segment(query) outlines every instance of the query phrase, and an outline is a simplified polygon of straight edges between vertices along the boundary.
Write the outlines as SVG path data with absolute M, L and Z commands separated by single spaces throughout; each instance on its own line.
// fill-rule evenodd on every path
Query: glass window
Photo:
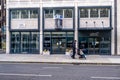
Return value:
M 31 45 L 30 43 L 31 47 L 29 48 L 31 48 L 31 52 L 34 53 L 35 52 L 39 52 L 39 36 L 38 32 L 32 32 L 31 35 Z
M 67 37 L 66 35 L 67 39 L 66 37 L 67 41 L 66 46 L 67 49 L 71 49 L 72 48 L 72 44 L 74 39 L 74 33 L 72 32 L 67 32 Z
M 50 10 L 45 10 L 45 18 L 53 18 L 53 10 L 52 9 Z
M 81 18 L 85 18 L 88 17 L 88 9 L 82 8 L 84 9 L 80 9 L 80 16 Z
M 51 49 L 51 37 L 50 39 L 51 33 L 49 32 L 44 32 L 44 46 L 43 44 L 44 48 L 44 49 L 49 50 Z
M 29 17 L 28 14 L 29 16 L 28 10 L 21 10 L 21 18 L 28 18 Z
M 22 19 L 27 18 L 38 18 L 38 10 L 12 10 L 11 13 L 11 18 L 13 19 L 24 18 Z
M 52 32 L 52 37 L 66 37 L 66 33 L 64 32 Z
M 11 52 L 14 53 L 19 53 L 20 49 L 20 45 L 19 47 L 20 43 L 20 36 L 19 32 L 12 32 L 11 35 Z
M 107 8 L 101 8 L 100 11 L 100 17 L 108 17 L 108 15 L 109 9 Z
M 64 12 L 64 18 L 72 18 L 72 9 L 65 9 Z
M 20 14 L 19 10 L 13 10 L 11 13 L 11 18 L 14 19 L 18 19 Z
M 57 9 L 59 10 L 55 10 L 55 15 L 58 14 L 59 15 L 63 15 L 63 10 L 61 9 Z
M 46 37 L 50 37 L 51 33 L 50 35 L 50 32 L 44 32 L 44 36 Z
M 30 10 L 30 18 L 38 18 L 38 10 Z
M 12 32 L 11 35 L 11 52 L 14 53 L 39 53 L 39 33 L 37 32 Z
M 74 37 L 74 36 L 73 32 L 67 32 L 67 37 Z
M 98 9 L 96 8 L 91 8 L 90 11 L 90 17 L 98 17 Z

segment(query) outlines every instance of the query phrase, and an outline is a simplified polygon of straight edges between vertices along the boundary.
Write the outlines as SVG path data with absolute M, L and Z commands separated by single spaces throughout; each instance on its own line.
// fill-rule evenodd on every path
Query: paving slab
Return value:
M 87 59 L 79 59 L 77 55 L 76 54 L 76 58 L 74 59 L 73 59 L 68 55 L 55 55 L 57 54 L 52 55 L 48 55 L 32 54 L 0 54 L 0 62 L 12 63 L 12 62 L 16 63 L 20 62 L 18 63 L 54 63 L 58 64 L 56 63 L 63 64 L 97 64 L 112 65 L 120 65 L 120 56 L 115 56 L 109 55 L 105 56 L 107 55 L 87 55 Z

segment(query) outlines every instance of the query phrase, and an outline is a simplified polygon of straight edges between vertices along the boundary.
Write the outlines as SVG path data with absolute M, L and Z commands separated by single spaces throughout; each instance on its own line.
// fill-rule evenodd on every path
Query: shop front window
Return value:
M 72 47 L 72 41 L 74 40 L 74 36 L 73 32 L 44 32 L 44 45 L 43 43 L 44 47 L 44 50 L 48 50 L 53 54 L 65 54 L 66 49 L 71 49 Z
M 20 33 L 18 32 L 12 32 L 11 35 L 11 52 L 15 53 L 19 53 L 20 51 Z
M 100 49 L 101 47 L 100 52 L 100 53 L 105 54 L 109 54 L 110 52 L 110 37 L 102 37 L 101 40 L 101 44 Z
M 110 35 L 109 31 L 108 33 L 102 32 L 100 32 L 98 37 L 96 34 L 96 36 L 90 35 L 89 36 L 87 32 L 87 35 L 86 33 L 78 33 L 82 35 L 78 35 L 80 36 L 79 37 L 79 48 L 83 49 L 84 53 L 87 54 L 94 54 L 109 55 L 111 52 L 111 48 L 110 50 L 111 46 L 111 41 L 109 33 Z M 83 34 L 85 35 L 83 35 L 81 34 Z
M 11 53 L 39 53 L 39 37 L 38 32 L 12 32 L 11 35 Z
M 67 32 L 67 43 L 66 48 L 68 49 L 72 49 L 72 44 L 74 39 L 74 35 L 73 32 Z
M 44 32 L 44 39 L 43 46 L 43 50 L 49 51 L 47 50 L 51 51 L 51 33 L 49 32 Z

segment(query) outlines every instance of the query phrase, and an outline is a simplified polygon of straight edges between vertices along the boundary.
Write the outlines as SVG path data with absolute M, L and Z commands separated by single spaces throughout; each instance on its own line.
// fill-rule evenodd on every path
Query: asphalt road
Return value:
M 120 66 L 118 65 L 80 65 L 64 64 L 49 64 L 33 63 L 0 63 L 0 80 L 120 80 Z

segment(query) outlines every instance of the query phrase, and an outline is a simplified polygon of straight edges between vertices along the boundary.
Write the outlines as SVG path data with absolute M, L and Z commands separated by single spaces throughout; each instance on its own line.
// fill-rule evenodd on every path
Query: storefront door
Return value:
M 21 52 L 24 53 L 29 53 L 30 49 L 30 33 L 28 32 L 25 32 L 21 33 Z
M 52 53 L 55 54 L 64 54 L 65 53 L 66 45 L 66 39 L 63 37 L 59 38 L 52 38 Z
M 111 53 L 111 31 L 87 31 L 89 32 L 84 31 L 80 31 L 79 34 L 79 45 L 78 43 L 79 47 L 79 48 L 83 48 L 83 49 L 86 55 L 87 54 L 93 54 L 106 55 L 110 55 Z
M 90 37 L 92 38 L 88 38 L 88 54 L 99 54 L 100 48 L 100 38 L 98 37 Z
M 65 54 L 66 50 L 73 48 L 72 47 L 72 42 L 74 39 L 74 33 L 72 32 L 44 32 L 44 40 L 43 45 L 44 43 L 43 48 L 43 50 L 49 50 L 50 52 L 50 54 Z

